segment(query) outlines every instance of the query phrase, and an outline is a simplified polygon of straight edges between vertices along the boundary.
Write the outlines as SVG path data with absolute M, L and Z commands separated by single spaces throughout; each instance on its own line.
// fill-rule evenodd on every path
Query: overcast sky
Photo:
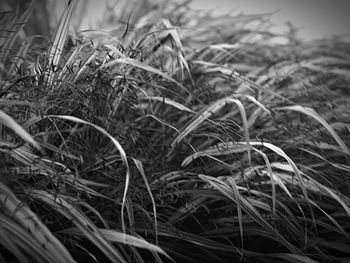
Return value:
M 334 35 L 350 34 L 350 0 L 193 0 L 192 5 L 193 9 L 212 9 L 218 12 L 227 12 L 232 9 L 236 9 L 247 14 L 263 13 L 280 10 L 271 17 L 274 24 L 283 24 L 287 21 L 291 21 L 298 29 L 300 27 L 299 36 L 307 40 L 317 38 L 328 37 Z M 90 19 L 101 16 L 103 7 L 106 0 L 89 0 L 90 7 L 86 16 Z

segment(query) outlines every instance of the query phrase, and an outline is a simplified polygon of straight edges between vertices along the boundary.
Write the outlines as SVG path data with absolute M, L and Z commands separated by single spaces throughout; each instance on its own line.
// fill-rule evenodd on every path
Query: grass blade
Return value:
M 49 52 L 48 67 L 45 77 L 45 81 L 48 88 L 52 85 L 55 74 L 61 55 L 65 42 L 69 28 L 70 24 L 70 20 L 76 4 L 76 0 L 69 0 L 67 6 L 62 15 L 60 19 L 59 25 L 55 33 L 53 44 Z
M 46 116 L 46 118 L 57 118 L 71 121 L 91 126 L 106 136 L 111 140 L 118 150 L 120 154 L 122 161 L 126 168 L 126 172 L 125 185 L 122 202 L 121 218 L 122 222 L 122 227 L 125 233 L 124 211 L 126 200 L 130 182 L 130 170 L 126 154 L 123 148 L 120 143 L 105 130 L 102 128 L 96 125 L 78 118 L 77 117 L 60 115 L 48 115 L 50 116 Z
M 4 112 L 0 110 L 0 122 L 12 130 L 17 134 L 25 141 L 31 144 L 36 148 L 39 150 L 41 149 L 40 145 L 34 140 L 35 139 L 11 117 Z
M 287 110 L 296 111 L 304 114 L 311 117 L 323 125 L 333 137 L 336 141 L 338 144 L 347 155 L 350 155 L 350 150 L 346 145 L 344 142 L 335 131 L 314 109 L 307 107 L 303 107 L 299 105 L 293 105 L 295 106 L 291 106 L 276 108 L 276 110 Z

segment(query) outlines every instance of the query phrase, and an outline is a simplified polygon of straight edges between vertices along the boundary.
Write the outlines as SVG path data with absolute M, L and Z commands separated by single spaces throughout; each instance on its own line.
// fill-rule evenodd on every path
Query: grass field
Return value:
M 269 14 L 210 17 L 208 13 L 191 10 L 188 2 L 168 1 L 164 2 L 136 1 L 131 15 L 125 11 L 131 8 L 121 2 L 114 12 L 107 12 L 101 21 L 99 30 L 76 32 L 70 25 L 75 2 L 70 0 L 52 37 L 27 35 L 24 29 L 33 14 L 31 5 L 23 14 L 10 13 L 3 16 L 1 24 L 0 81 L 0 262 L 301 262 L 350 262 L 350 44 L 342 37 L 304 42 L 296 37 L 293 28 L 283 36 L 269 33 Z

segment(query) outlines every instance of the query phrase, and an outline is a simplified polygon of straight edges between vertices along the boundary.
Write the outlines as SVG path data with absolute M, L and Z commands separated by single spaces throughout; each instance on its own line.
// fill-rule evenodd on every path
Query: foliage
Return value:
M 69 1 L 52 41 L 34 42 L 34 36 L 19 34 L 31 14 L 31 9 L 7 22 L 2 29 L 0 111 L 0 205 L 1 260 L 18 262 L 115 262 L 345 262 L 349 259 L 350 173 L 349 154 L 350 108 L 348 87 L 350 83 L 349 45 L 344 38 L 324 39 L 305 43 L 296 38 L 294 34 L 276 35 L 269 32 L 269 15 L 224 15 L 214 17 L 204 12 L 191 10 L 188 2 L 162 1 L 133 1 L 132 13 L 128 1 L 120 1 L 113 12 L 109 8 L 100 24 L 101 30 L 68 33 L 75 1 Z

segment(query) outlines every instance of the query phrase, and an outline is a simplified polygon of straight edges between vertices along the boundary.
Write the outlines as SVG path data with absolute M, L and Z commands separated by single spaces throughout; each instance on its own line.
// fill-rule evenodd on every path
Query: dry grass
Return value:
M 30 17 L 30 9 L 22 15 L 6 20 L 2 28 L 0 110 L 0 208 L 0 261 L 25 262 L 198 262 L 343 262 L 349 261 L 350 173 L 350 106 L 349 102 L 350 52 L 348 42 L 343 38 L 326 39 L 303 43 L 292 33 L 280 36 L 269 33 L 269 14 L 212 17 L 206 13 L 190 10 L 188 3 L 135 1 L 131 15 L 126 1 L 120 1 L 115 13 L 106 13 L 99 30 L 72 33 L 77 39 L 67 35 L 75 2 L 70 0 L 50 45 L 48 41 L 36 42 L 34 37 L 19 34 Z M 276 38 L 283 38 L 286 44 L 277 44 Z

